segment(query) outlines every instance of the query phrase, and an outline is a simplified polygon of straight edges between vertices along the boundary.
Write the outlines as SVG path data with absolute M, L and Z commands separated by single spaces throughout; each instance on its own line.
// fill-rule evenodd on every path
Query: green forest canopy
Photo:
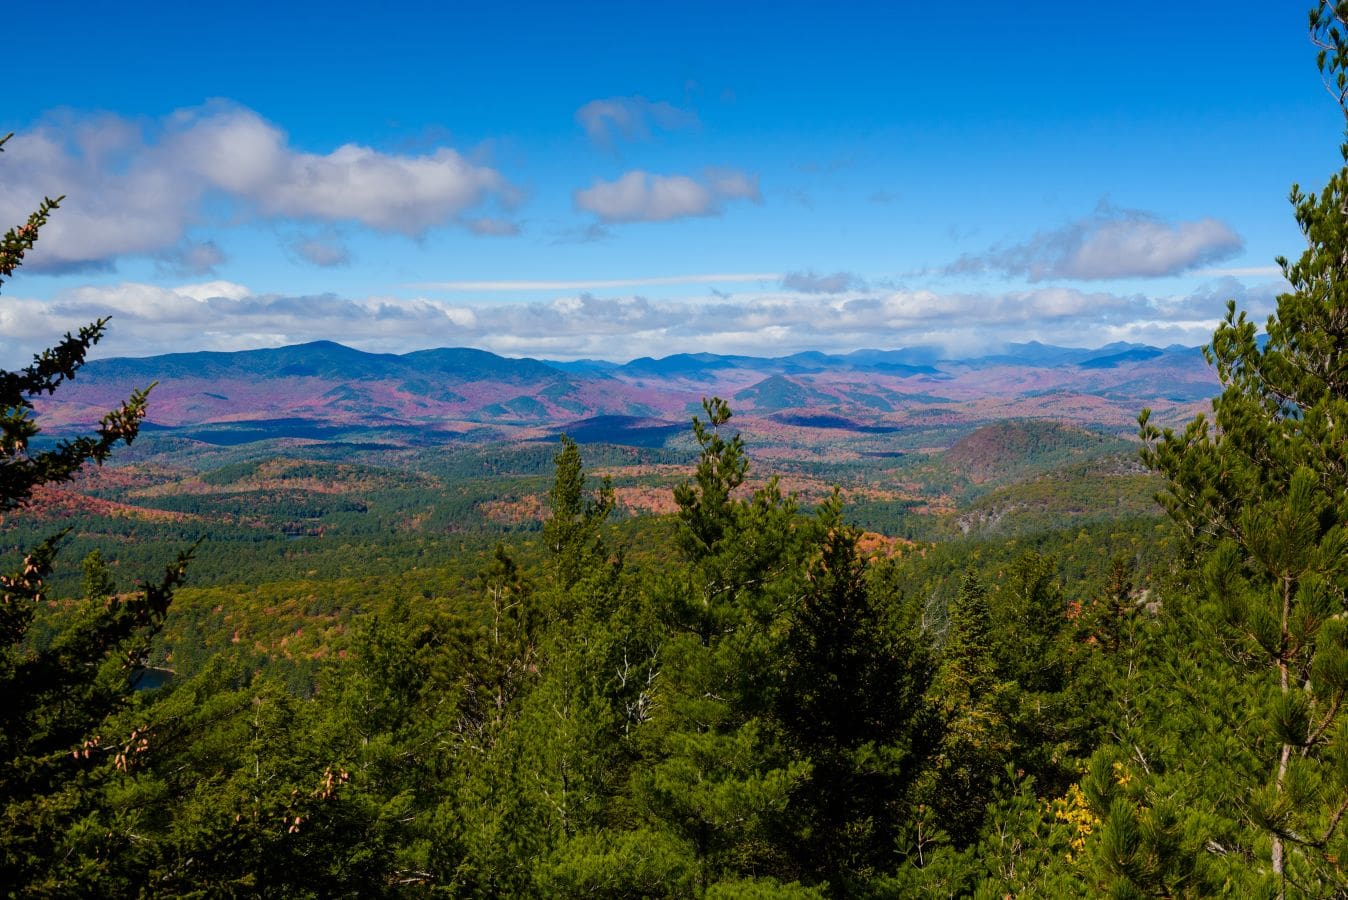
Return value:
M 328 623 L 311 650 L 321 662 L 303 678 L 221 636 L 217 613 L 247 605 L 224 587 L 168 634 L 165 616 L 191 559 L 183 552 L 159 581 L 125 592 L 98 555 L 85 559 L 83 597 L 53 603 L 43 590 L 62 536 L 39 543 L 0 585 L 0 803 L 0 883 L 10 895 L 150 894 L 668 896 L 1343 895 L 1348 803 L 1348 545 L 1348 441 L 1348 167 L 1317 192 L 1291 195 L 1307 250 L 1281 265 L 1290 286 L 1260 335 L 1233 303 L 1206 351 L 1223 384 L 1211 413 L 1174 432 L 1141 417 L 1142 460 L 1163 478 L 1168 528 L 1102 526 L 1038 541 L 955 541 L 886 560 L 866 557 L 837 497 L 806 513 L 773 479 L 746 495 L 747 458 L 726 403 L 711 398 L 693 424 L 697 469 L 674 493 L 678 513 L 631 544 L 611 524 L 612 488 L 586 479 L 578 446 L 563 438 L 558 451 L 539 552 L 525 558 L 505 546 L 422 572 L 304 583 L 305 620 Z M 31 398 L 73 377 L 106 324 L 99 321 L 0 381 L 0 509 L 16 515 L 36 487 L 63 480 L 134 439 L 148 398 L 140 392 L 106 417 L 98 433 L 34 454 Z M 1348 90 L 1347 4 L 1320 3 L 1310 18 L 1321 69 L 1342 102 Z M 182 653 L 215 642 L 160 689 L 133 690 L 158 638 Z M 0 275 L 12 276 L 58 202 L 50 201 L 0 242 Z M 359 596 L 363 614 L 341 618 L 344 597 Z M 293 583 L 273 589 L 277 604 L 297 593 Z

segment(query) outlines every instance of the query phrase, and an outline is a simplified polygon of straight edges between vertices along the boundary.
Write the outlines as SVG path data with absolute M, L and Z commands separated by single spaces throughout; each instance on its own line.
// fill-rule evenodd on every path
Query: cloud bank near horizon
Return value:
M 66 331 L 105 315 L 114 317 L 108 338 L 97 349 L 97 356 L 143 356 L 170 351 L 247 349 L 330 339 L 367 351 L 400 352 L 437 346 L 473 346 L 505 355 L 568 359 L 591 357 L 625 361 L 638 357 L 702 351 L 777 356 L 805 350 L 845 352 L 865 347 L 936 345 L 955 355 L 1027 340 L 1074 346 L 1098 346 L 1121 340 L 1161 345 L 1206 343 L 1231 297 L 1258 319 L 1272 309 L 1281 286 L 1275 282 L 1252 284 L 1225 277 L 1185 295 L 1154 297 L 1052 287 L 994 293 L 909 290 L 824 294 L 799 291 L 749 292 L 654 300 L 636 294 L 608 297 L 584 291 L 534 302 L 458 302 L 445 299 L 262 294 L 236 282 L 210 281 L 167 287 L 133 282 L 68 290 L 47 301 L 11 297 L 0 309 L 0 366 L 20 366 Z

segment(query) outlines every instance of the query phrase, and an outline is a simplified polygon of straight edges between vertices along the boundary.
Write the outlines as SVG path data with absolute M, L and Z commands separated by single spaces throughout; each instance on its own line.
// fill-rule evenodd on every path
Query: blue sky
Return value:
M 626 358 L 694 350 L 768 354 L 936 343 L 958 352 L 1028 339 L 1092 346 L 1116 340 L 1201 344 L 1230 296 L 1262 316 L 1282 286 L 1272 260 L 1302 248 L 1286 199 L 1292 181 L 1314 189 L 1338 166 L 1343 117 L 1320 83 L 1300 3 L 963 4 L 953 11 L 935 4 L 415 4 L 97 4 L 52 2 L 6 11 L 8 90 L 0 131 L 17 133 L 0 156 L 0 221 L 17 223 L 42 194 L 68 195 L 36 251 L 0 296 L 0 363 L 11 365 L 93 315 L 114 315 L 102 356 L 262 346 L 325 338 L 376 351 L 466 344 L 517 356 Z

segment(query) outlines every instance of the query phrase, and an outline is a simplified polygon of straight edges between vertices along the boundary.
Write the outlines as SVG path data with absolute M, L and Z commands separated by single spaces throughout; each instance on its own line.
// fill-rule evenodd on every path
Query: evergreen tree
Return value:
M 702 401 L 707 422 L 694 415 L 692 424 L 693 432 L 701 450 L 693 482 L 684 482 L 675 487 L 674 496 L 680 510 L 679 540 L 687 555 L 694 558 L 708 554 L 733 523 L 732 493 L 741 486 L 749 467 L 741 436 L 737 432 L 728 442 L 718 430 L 728 423 L 732 415 L 728 404 L 718 397 Z
M 842 504 L 836 493 L 817 513 L 822 543 L 809 565 L 804 596 L 789 624 L 781 662 L 783 685 L 777 701 L 777 719 L 801 758 L 811 762 L 810 774 L 791 795 L 792 855 L 809 880 L 829 883 L 835 893 L 860 893 L 866 881 L 887 870 L 894 857 L 896 840 L 909 812 L 910 787 L 926 747 L 928 724 L 922 701 L 932 673 L 925 646 L 913 625 L 899 630 L 886 621 L 872 599 L 864 560 L 858 551 L 859 532 L 841 522 Z
M 189 553 L 180 554 L 161 580 L 129 595 L 90 596 L 40 649 L 29 636 L 62 535 L 57 534 L 28 552 L 18 571 L 0 577 L 0 738 L 0 883 L 17 892 L 29 890 L 69 892 L 101 864 L 90 832 L 75 825 L 89 816 L 96 783 L 109 777 L 142 749 L 141 735 L 123 736 L 107 729 L 109 717 L 129 699 L 133 674 L 148 650 L 148 641 L 163 623 L 174 587 L 182 582 Z M 30 453 L 30 443 L 40 430 L 33 416 L 33 397 L 53 392 L 83 365 L 87 351 L 104 335 L 106 319 L 71 334 L 18 372 L 0 371 L 0 515 L 20 510 L 42 485 L 71 479 L 87 462 L 103 463 L 117 444 L 133 441 L 145 414 L 146 391 L 137 391 L 125 404 L 104 416 L 96 433 L 62 441 L 50 450 Z M 12 275 L 35 244 L 50 212 L 59 206 L 58 200 L 45 199 L 25 225 L 8 230 L 0 240 L 0 278 Z
M 949 622 L 937 670 L 928 694 L 942 732 L 930 766 L 923 774 L 918 793 L 925 809 L 914 826 L 917 832 L 911 837 L 920 853 L 924 843 L 950 841 L 960 849 L 975 841 L 997 781 L 1014 749 L 1006 709 L 1010 684 L 1003 680 L 998 671 L 992 619 L 987 590 L 972 572 L 965 574 L 958 596 L 949 608 Z
M 544 525 L 544 540 L 550 554 L 558 586 L 564 591 L 570 589 L 588 572 L 592 571 L 605 561 L 606 551 L 600 533 L 600 527 L 614 509 L 614 495 L 610 479 L 605 478 L 599 490 L 589 498 L 584 497 L 585 476 L 578 445 L 564 434 L 559 449 L 554 457 L 554 482 L 549 494 L 550 515 Z
M 1155 428 L 1144 411 L 1140 421 L 1144 460 L 1167 478 L 1162 503 L 1185 535 L 1196 578 L 1189 589 L 1206 597 L 1224 627 L 1216 636 L 1239 676 L 1241 689 L 1259 716 L 1238 728 L 1241 740 L 1260 763 L 1246 778 L 1242 813 L 1252 832 L 1247 852 L 1262 855 L 1278 895 L 1296 890 L 1317 893 L 1348 889 L 1348 879 L 1339 863 L 1348 851 L 1342 821 L 1348 803 L 1348 720 L 1342 710 L 1348 683 L 1348 543 L 1344 530 L 1348 520 L 1348 443 L 1341 425 L 1348 420 L 1348 168 L 1343 168 L 1317 194 L 1291 189 L 1296 220 L 1309 246 L 1296 261 L 1278 260 L 1292 290 L 1280 295 L 1261 339 L 1253 322 L 1232 303 L 1205 352 L 1224 386 L 1210 418 L 1201 415 L 1180 433 Z M 1342 101 L 1348 63 L 1343 36 L 1348 4 L 1322 2 L 1311 13 L 1312 36 L 1323 46 L 1318 63 Z
M 1133 596 L 1135 578 L 1131 560 L 1121 554 L 1112 559 L 1103 596 L 1082 612 L 1085 636 L 1094 642 L 1104 653 L 1115 654 L 1122 650 L 1137 606 Z
M 674 494 L 679 505 L 678 540 L 688 564 L 662 573 L 650 587 L 653 604 L 663 620 L 651 717 L 632 736 L 644 758 L 633 774 L 633 801 L 646 812 L 647 826 L 669 834 L 668 846 L 684 846 L 699 889 L 766 871 L 790 875 L 790 862 L 778 838 L 791 792 L 809 772 L 809 761 L 792 759 L 773 721 L 783 625 L 802 591 L 806 550 L 814 530 L 797 515 L 793 500 L 782 496 L 774 479 L 747 498 L 734 496 L 749 469 L 740 437 L 724 438 L 719 431 L 731 419 L 728 405 L 715 398 L 704 401 L 707 422 L 695 417 L 693 427 L 700 451 L 694 480 L 679 486 Z
M 489 729 L 490 741 L 465 740 L 457 762 L 458 778 L 445 818 L 460 858 L 443 879 L 462 894 L 491 896 L 535 892 L 649 892 L 651 869 L 635 857 L 615 869 L 614 847 L 623 852 L 633 846 L 619 835 L 630 823 L 607 808 L 626 783 L 630 758 L 619 746 L 633 718 L 628 714 L 637 706 L 651 655 L 640 647 L 641 617 L 628 607 L 620 553 L 611 559 L 599 529 L 612 507 L 612 493 L 606 482 L 590 500 L 584 497 L 584 471 L 577 445 L 566 438 L 554 458 L 555 474 L 551 497 L 552 515 L 543 530 L 549 556 L 543 565 L 551 576 L 536 594 L 529 591 L 509 558 L 500 550 L 483 579 L 491 610 L 537 608 L 537 615 L 509 616 L 511 633 L 525 637 L 499 643 L 493 628 L 493 646 L 524 646 L 524 676 L 506 692 L 505 707 Z
M 100 551 L 96 548 L 86 556 L 82 563 L 83 579 L 83 596 L 88 599 L 101 599 L 111 596 L 115 591 L 115 585 L 109 568 Z
M 466 693 L 460 711 L 460 731 L 465 741 L 479 752 L 490 746 L 507 720 L 513 700 L 537 672 L 537 644 L 540 621 L 532 585 L 502 543 L 497 543 L 489 563 L 479 575 L 486 616 L 481 635 L 475 646 L 478 655 L 471 666 Z
M 1076 777 L 1075 763 L 1095 749 L 1085 707 L 1099 698 L 1081 698 L 1075 690 L 1080 671 L 1080 647 L 1075 644 L 1055 559 L 1033 552 L 1020 555 L 998 572 L 998 581 L 988 597 L 996 636 L 995 649 L 999 678 L 1007 683 L 1006 710 L 1014 744 L 1015 768 L 1034 777 L 1038 789 L 1052 796 L 1060 795 Z

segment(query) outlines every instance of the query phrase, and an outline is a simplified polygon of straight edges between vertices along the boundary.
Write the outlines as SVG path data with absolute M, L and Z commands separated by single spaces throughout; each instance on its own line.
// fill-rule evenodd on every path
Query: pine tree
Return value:
M 1348 503 L 1348 442 L 1342 425 L 1348 421 L 1348 166 L 1332 176 L 1319 194 L 1291 189 L 1295 218 L 1309 246 L 1296 262 L 1278 259 L 1291 290 L 1281 295 L 1260 339 L 1254 323 L 1231 302 L 1205 353 L 1224 386 L 1210 418 L 1201 415 L 1180 433 L 1154 427 L 1145 410 L 1140 420 L 1144 460 L 1167 478 L 1162 503 L 1183 532 L 1198 578 L 1192 589 L 1205 595 L 1226 626 L 1220 637 L 1260 718 L 1242 731 L 1242 740 L 1262 762 L 1260 776 L 1247 786 L 1244 817 L 1265 846 L 1261 851 L 1279 896 L 1294 888 L 1314 892 L 1348 889 L 1348 878 L 1338 862 L 1348 850 L 1341 822 L 1348 806 L 1348 720 L 1341 711 L 1348 686 Z M 1342 32 L 1348 20 L 1348 4 L 1321 2 L 1311 14 L 1312 37 L 1324 47 L 1318 60 L 1327 82 L 1342 101 L 1348 62 Z
M 462 857 L 454 869 L 453 884 L 464 894 L 644 893 L 672 874 L 660 867 L 658 879 L 630 841 L 626 822 L 607 809 L 612 797 L 626 787 L 631 757 L 619 744 L 645 718 L 643 694 L 649 692 L 651 659 L 640 613 L 630 607 L 620 554 L 610 554 L 600 529 L 612 506 L 612 491 L 606 483 L 587 500 L 583 467 L 576 443 L 565 438 L 554 459 L 555 475 L 551 497 L 552 515 L 544 528 L 547 579 L 534 597 L 520 595 L 519 602 L 539 607 L 525 662 L 532 677 L 510 692 L 508 715 L 500 717 L 490 744 L 465 743 L 460 759 L 451 831 Z M 498 556 L 486 580 L 490 599 L 494 583 L 516 584 L 520 577 Z
M 768 872 L 788 874 L 789 861 L 777 836 L 793 788 L 809 773 L 809 761 L 792 759 L 773 722 L 784 621 L 801 594 L 811 527 L 798 516 L 793 498 L 783 497 L 774 479 L 745 499 L 735 496 L 749 469 L 739 435 L 725 439 L 719 431 L 731 419 L 728 405 L 716 398 L 704 401 L 707 422 L 695 417 L 693 427 L 700 451 L 694 480 L 677 487 L 679 545 L 685 554 L 685 566 L 672 566 L 651 585 L 651 600 L 662 621 L 651 715 L 632 737 L 645 758 L 633 773 L 633 804 L 646 811 L 645 825 L 670 836 L 669 846 L 683 846 L 700 890 L 720 881 Z
M 1038 790 L 1057 797 L 1076 779 L 1074 761 L 1090 753 L 1093 748 L 1091 729 L 1085 728 L 1083 704 L 1074 689 L 1080 673 L 1078 647 L 1072 643 L 1067 603 L 1058 580 L 1057 560 L 1035 553 L 1023 553 L 998 572 L 997 583 L 988 596 L 996 634 L 995 655 L 1000 679 L 1008 684 L 1007 711 L 1013 737 L 1016 768 L 1034 777 Z
M 82 572 L 83 596 L 88 599 L 104 599 L 115 593 L 115 585 L 109 568 L 100 551 L 96 548 L 86 556 L 82 563 Z
M 972 572 L 965 574 L 959 594 L 949 608 L 949 622 L 936 674 L 928 693 L 942 733 L 930 766 L 923 774 L 918 790 L 925 809 L 922 827 L 961 848 L 975 841 L 994 788 L 1014 747 L 1005 708 L 1010 684 L 1002 679 L 998 671 L 988 591 Z
M 837 894 L 854 893 L 893 862 L 896 838 L 908 812 L 911 784 L 925 748 L 928 724 L 921 701 L 932 675 L 927 648 L 913 627 L 902 631 L 887 623 L 871 595 L 866 562 L 858 550 L 859 532 L 843 523 L 841 501 L 836 493 L 816 514 L 822 543 L 810 564 L 804 597 L 789 623 L 782 660 L 783 686 L 777 701 L 777 720 L 802 759 L 811 761 L 811 773 L 791 795 L 792 854 L 809 880 L 827 882 Z
M 106 778 L 129 753 L 140 752 L 142 735 L 130 740 L 102 729 L 131 693 L 131 679 L 166 614 L 173 590 L 182 580 L 190 553 L 180 554 L 161 580 L 131 594 L 91 596 L 41 650 L 28 639 L 36 612 L 46 597 L 44 583 L 52 569 L 62 533 L 29 550 L 17 572 L 0 576 L 0 733 L 0 883 L 20 893 L 27 888 L 70 892 L 73 875 L 99 855 L 86 834 L 72 825 L 88 813 L 92 795 L 88 782 Z M 0 515 L 19 513 L 42 485 L 69 480 L 87 463 L 104 463 L 116 445 L 133 441 L 145 414 L 146 391 L 137 391 L 126 403 L 103 417 L 96 433 L 62 441 L 49 451 L 30 452 L 30 443 L 40 430 L 33 415 L 33 397 L 52 393 L 83 365 L 87 351 L 105 334 L 106 318 L 81 329 L 16 372 L 0 371 Z M 41 229 L 61 201 L 47 198 L 22 226 L 8 230 L 0 240 L 0 280 L 11 276 L 34 247 Z
M 1122 555 L 1117 555 L 1112 560 L 1102 597 L 1082 611 L 1082 623 L 1087 637 L 1107 654 L 1117 654 L 1123 647 L 1138 604 L 1133 600 L 1134 576 L 1132 560 Z
M 569 590 L 586 574 L 592 572 L 604 562 L 607 554 L 599 530 L 614 508 L 614 495 L 610 478 L 605 478 L 597 491 L 589 498 L 584 496 L 585 474 L 578 445 L 564 434 L 559 449 L 554 457 L 554 483 L 549 493 L 550 515 L 543 528 L 544 540 L 550 554 L 558 587 L 563 591 Z
M 679 508 L 679 542 L 689 559 L 705 558 L 714 552 L 717 544 L 733 528 L 736 505 L 732 495 L 743 483 L 748 471 L 748 462 L 741 436 L 737 433 L 727 441 L 719 431 L 733 417 L 728 404 L 717 396 L 703 401 L 706 423 L 696 416 L 692 420 L 693 432 L 701 450 L 693 482 L 680 483 L 675 489 L 674 496 Z

